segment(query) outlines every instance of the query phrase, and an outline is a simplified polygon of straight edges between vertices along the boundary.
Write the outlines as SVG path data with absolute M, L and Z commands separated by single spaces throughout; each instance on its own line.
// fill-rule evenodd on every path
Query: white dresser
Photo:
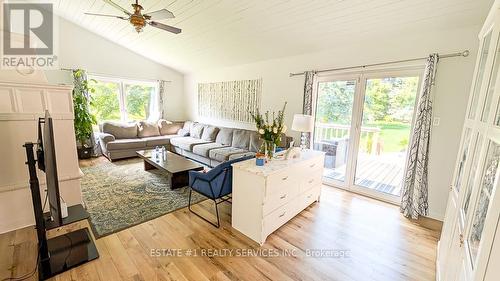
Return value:
M 264 166 L 255 166 L 255 158 L 233 164 L 232 218 L 232 227 L 236 229 L 258 243 L 262 245 L 270 234 L 314 202 L 319 200 L 322 183 L 324 152 L 304 150 L 299 158 L 288 160 L 273 160 Z

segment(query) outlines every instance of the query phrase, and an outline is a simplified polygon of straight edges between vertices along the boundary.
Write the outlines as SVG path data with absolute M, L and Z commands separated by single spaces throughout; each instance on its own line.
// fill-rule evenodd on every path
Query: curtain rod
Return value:
M 392 61 L 388 62 L 371 64 L 366 65 L 362 65 L 347 67 L 319 70 L 315 72 L 317 73 L 336 71 L 345 70 L 359 68 L 363 68 L 377 66 L 392 64 L 407 62 L 417 61 L 427 59 L 427 57 L 420 57 L 422 58 L 417 58 L 402 60 Z M 463 52 L 451 53 L 449 54 L 439 55 L 439 58 L 462 57 L 467 57 L 471 54 L 469 50 L 464 50 Z M 289 76 L 291 77 L 295 76 L 304 75 L 305 71 L 304 72 L 294 73 L 290 73 Z
M 93 75 L 95 76 L 99 76 L 117 79 L 129 80 L 134 81 L 140 81 L 155 82 L 161 80 L 162 80 L 169 83 L 173 82 L 171 80 L 155 79 L 131 78 L 127 77 L 123 77 L 115 75 L 106 74 L 100 73 L 96 73 L 91 72 L 87 73 L 91 76 Z M 65 68 L 61 68 L 61 70 L 68 71 L 73 71 L 77 69 L 75 69 Z

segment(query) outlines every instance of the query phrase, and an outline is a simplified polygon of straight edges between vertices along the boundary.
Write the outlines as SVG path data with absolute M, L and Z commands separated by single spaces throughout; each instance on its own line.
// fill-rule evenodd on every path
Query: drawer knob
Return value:
M 315 180 L 313 179 L 309 180 L 309 183 L 311 183 Z
M 311 163 L 310 168 L 312 168 L 317 164 L 312 164 Z
M 279 218 L 283 217 L 284 216 L 286 212 L 283 212 L 280 216 L 279 214 Z
M 284 181 L 288 179 L 288 176 L 284 177 L 281 179 Z
M 285 194 L 281 196 L 280 199 L 285 199 L 287 195 L 288 194 Z
M 310 199 L 312 196 L 312 194 L 311 194 L 307 196 L 307 199 Z

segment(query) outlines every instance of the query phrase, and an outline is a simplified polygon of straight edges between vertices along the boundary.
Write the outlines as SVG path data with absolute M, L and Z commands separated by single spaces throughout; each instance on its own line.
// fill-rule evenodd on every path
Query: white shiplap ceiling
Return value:
M 137 34 L 128 22 L 115 19 L 83 15 L 88 12 L 123 15 L 101 0 L 55 0 L 56 13 L 70 21 L 160 63 L 185 72 L 191 72 L 203 68 L 226 66 L 249 63 L 256 61 L 324 50 L 351 41 L 358 41 L 368 37 L 396 35 L 411 32 L 422 32 L 429 28 L 436 30 L 443 30 L 481 24 L 494 0 L 143 0 L 138 2 L 144 7 L 146 12 L 166 8 L 172 11 L 177 18 L 159 21 L 183 29 L 181 34 L 176 35 L 147 26 L 142 33 Z M 128 9 L 133 1 L 115 0 L 120 5 Z

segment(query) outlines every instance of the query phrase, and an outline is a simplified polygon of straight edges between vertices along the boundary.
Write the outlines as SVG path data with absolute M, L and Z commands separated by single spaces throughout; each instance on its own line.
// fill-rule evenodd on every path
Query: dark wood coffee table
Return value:
M 154 150 L 142 150 L 140 151 L 136 151 L 136 153 L 139 157 L 143 159 L 144 163 L 144 169 L 147 170 L 156 169 L 160 170 L 164 172 L 169 175 L 171 189 L 183 187 L 188 185 L 189 178 L 188 171 L 192 170 L 197 171 L 205 169 L 201 164 L 198 163 L 176 154 L 169 151 L 166 152 L 167 154 L 166 160 L 162 160 L 161 153 L 157 160 L 154 156 Z

